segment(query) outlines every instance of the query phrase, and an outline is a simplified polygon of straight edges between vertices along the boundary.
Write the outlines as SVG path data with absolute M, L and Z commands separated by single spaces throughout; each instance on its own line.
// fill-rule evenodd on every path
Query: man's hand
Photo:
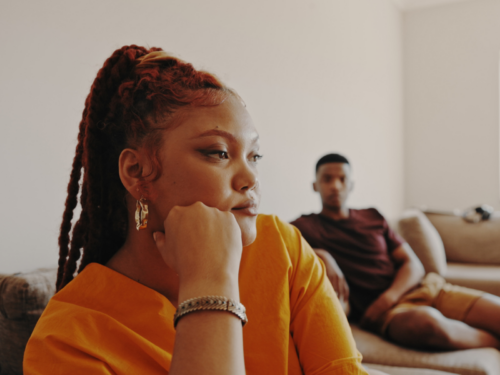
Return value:
M 391 257 L 397 267 L 397 271 L 394 279 L 390 287 L 375 300 L 367 309 L 360 323 L 362 327 L 369 328 L 371 325 L 374 329 L 381 323 L 379 320 L 383 314 L 395 305 L 403 295 L 416 286 L 421 280 L 425 273 L 424 269 L 420 261 L 408 244 L 404 243 L 391 253 Z
M 326 251 L 322 249 L 314 249 L 317 256 L 322 260 L 325 265 L 327 277 L 328 277 L 340 301 L 343 305 L 344 309 L 345 311 L 346 309 L 344 306 L 347 302 L 349 297 L 349 287 L 346 281 L 343 273 L 340 269 L 334 258 Z
M 367 308 L 364 315 L 361 320 L 360 325 L 366 327 L 374 325 L 383 315 L 386 312 L 390 309 L 397 303 L 398 299 L 396 296 L 388 291 L 384 292 Z

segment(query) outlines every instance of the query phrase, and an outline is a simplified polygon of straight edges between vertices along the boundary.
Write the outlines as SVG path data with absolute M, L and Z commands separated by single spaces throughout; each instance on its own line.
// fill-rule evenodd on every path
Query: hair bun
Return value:
M 158 50 L 160 51 L 154 51 L 147 54 L 138 58 L 139 63 L 136 67 L 146 67 L 146 66 L 155 64 L 162 61 L 179 61 L 179 59 L 173 56 L 162 50 Z

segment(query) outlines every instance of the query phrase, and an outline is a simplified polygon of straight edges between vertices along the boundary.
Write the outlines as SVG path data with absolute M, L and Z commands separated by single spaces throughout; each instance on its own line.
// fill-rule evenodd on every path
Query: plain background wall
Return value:
M 200 67 L 216 74 L 243 97 L 261 135 L 264 158 L 260 165 L 264 194 L 260 212 L 277 214 L 286 220 L 320 209 L 319 199 L 312 191 L 313 169 L 317 158 L 333 150 L 345 153 L 352 161 L 356 186 L 351 201 L 353 206 L 376 206 L 390 218 L 396 217 L 403 209 L 403 156 L 401 14 L 389 0 L 266 0 L 244 1 L 224 0 L 142 1 L 92 0 L 81 2 L 55 0 L 41 1 L 2 1 L 0 16 L 0 48 L 2 68 L 0 74 L 0 156 L 2 211 L 0 219 L 0 273 L 12 272 L 57 264 L 57 240 L 79 123 L 85 99 L 97 71 L 112 51 L 126 44 L 159 46 Z
M 496 0 L 475 0 L 405 13 L 404 20 L 404 50 L 406 177 L 406 206 L 426 205 L 430 208 L 448 210 L 456 208 L 462 209 L 484 203 L 500 209 L 499 190 L 499 65 L 500 39 L 500 2 Z

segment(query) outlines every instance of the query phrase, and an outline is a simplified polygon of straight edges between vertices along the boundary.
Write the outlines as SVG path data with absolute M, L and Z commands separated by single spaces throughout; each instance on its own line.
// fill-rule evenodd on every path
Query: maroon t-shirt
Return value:
M 390 253 L 404 243 L 403 239 L 390 229 L 384 217 L 374 208 L 357 210 L 349 209 L 349 218 L 336 221 L 320 214 L 303 215 L 291 223 L 299 229 L 306 240 L 313 248 L 320 248 L 329 252 L 333 257 L 344 274 L 350 289 L 349 302 L 351 307 L 350 320 L 357 320 L 362 316 L 369 305 L 392 284 L 396 271 L 395 265 L 391 258 Z

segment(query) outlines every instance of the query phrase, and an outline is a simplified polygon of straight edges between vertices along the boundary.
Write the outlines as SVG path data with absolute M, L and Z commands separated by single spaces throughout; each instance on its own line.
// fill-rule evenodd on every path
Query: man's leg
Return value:
M 464 322 L 473 327 L 488 331 L 500 339 L 500 297 L 490 294 L 485 294 L 476 301 L 466 316 Z
M 463 349 L 486 347 L 494 347 L 500 350 L 500 340 L 490 333 L 482 329 L 472 327 L 466 323 L 446 318 L 437 310 L 428 306 L 417 306 L 411 309 L 397 313 L 392 319 L 387 328 L 387 335 L 395 342 L 405 346 L 422 349 L 442 349 L 446 350 Z M 471 311 L 472 313 L 470 320 L 475 323 L 481 320 L 478 316 L 483 309 L 480 304 L 478 311 Z

